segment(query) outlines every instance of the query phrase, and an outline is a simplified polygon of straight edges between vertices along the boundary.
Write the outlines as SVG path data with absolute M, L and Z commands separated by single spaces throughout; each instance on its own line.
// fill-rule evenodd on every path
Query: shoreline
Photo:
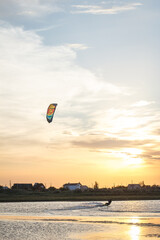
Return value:
M 143 217 L 137 216 L 139 217 L 134 218 L 131 216 L 127 216 L 119 217 L 121 216 L 116 217 L 110 216 L 69 216 L 58 216 L 60 215 L 54 216 L 39 216 L 29 215 L 25 216 L 21 215 L 1 215 L 0 213 L 0 219 L 3 220 L 19 220 L 26 221 L 24 220 L 38 221 L 36 220 L 43 221 L 54 221 L 61 222 L 59 221 L 65 222 L 63 221 L 75 222 L 79 222 L 84 223 L 88 222 L 97 223 L 116 223 L 122 224 L 122 220 L 124 224 L 135 225 L 135 224 L 140 226 L 141 222 L 146 223 L 150 220 L 154 221 L 156 225 L 158 223 L 160 226 L 160 217 L 155 217 L 151 216 Z M 92 221 L 91 219 L 92 217 Z
M 68 195 L 62 194 L 57 194 L 41 192 L 33 193 L 26 193 L 22 192 L 24 193 L 11 193 L 13 194 L 7 193 L 0 193 L 0 202 L 37 202 L 46 201 L 44 202 L 53 201 L 74 201 L 72 202 L 81 201 L 107 201 L 111 199 L 113 201 L 127 201 L 146 200 L 160 200 L 160 194 L 144 194 L 140 195 L 136 194 L 131 194 L 121 195 L 123 194 L 115 195 L 96 195 L 74 194 L 66 194 Z

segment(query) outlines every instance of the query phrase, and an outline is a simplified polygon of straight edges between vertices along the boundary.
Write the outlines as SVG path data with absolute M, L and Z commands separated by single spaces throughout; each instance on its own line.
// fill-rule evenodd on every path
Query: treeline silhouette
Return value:
M 160 193 L 160 186 L 156 185 L 142 185 L 142 186 L 138 184 L 129 184 L 128 186 L 124 186 L 120 185 L 121 186 L 116 186 L 109 188 L 99 188 L 98 184 L 96 181 L 95 184 L 93 187 L 93 188 L 88 187 L 84 189 L 79 189 L 71 190 L 63 187 L 57 188 L 53 186 L 51 186 L 48 188 L 46 188 L 44 184 L 40 183 L 36 183 L 38 184 L 32 186 L 32 184 L 20 184 L 18 185 L 14 184 L 11 188 L 0 186 L 0 193 L 5 192 L 12 192 L 21 191 L 40 192 L 50 192 L 55 194 L 62 193 L 80 193 L 87 194 L 87 193 L 91 195 L 93 194 L 96 195 L 114 195 L 121 194 L 119 195 L 128 194 L 136 194 L 155 193 Z

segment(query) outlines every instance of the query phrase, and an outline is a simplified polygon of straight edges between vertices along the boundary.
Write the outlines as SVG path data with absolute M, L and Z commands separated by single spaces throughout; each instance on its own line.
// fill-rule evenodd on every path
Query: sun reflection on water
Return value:
M 129 233 L 131 240 L 139 240 L 140 234 L 140 227 L 136 225 L 132 225 L 130 228 Z M 134 224 L 135 224 L 139 222 L 139 219 L 138 218 L 134 218 L 130 221 Z

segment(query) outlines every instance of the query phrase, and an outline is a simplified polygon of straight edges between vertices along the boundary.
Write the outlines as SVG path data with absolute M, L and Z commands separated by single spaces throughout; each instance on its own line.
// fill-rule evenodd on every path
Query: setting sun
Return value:
M 142 150 L 141 149 L 133 148 L 126 148 L 125 147 L 124 152 L 134 155 L 137 155 L 142 153 Z
M 136 167 L 142 167 L 143 163 L 144 163 L 142 159 L 140 158 L 128 158 L 126 161 L 126 165 Z

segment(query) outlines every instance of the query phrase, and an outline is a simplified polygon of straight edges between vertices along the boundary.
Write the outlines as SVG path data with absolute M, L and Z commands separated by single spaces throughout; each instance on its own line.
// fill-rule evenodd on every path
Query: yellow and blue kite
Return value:
M 48 122 L 51 123 L 53 119 L 53 118 L 57 105 L 56 103 L 53 103 L 49 105 L 46 116 Z

